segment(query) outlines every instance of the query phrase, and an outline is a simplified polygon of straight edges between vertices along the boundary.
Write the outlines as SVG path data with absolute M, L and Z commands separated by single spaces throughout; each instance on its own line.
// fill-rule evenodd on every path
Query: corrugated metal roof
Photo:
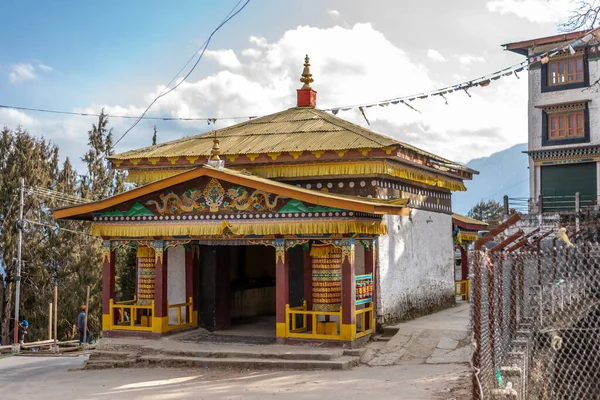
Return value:
M 270 152 L 336 150 L 367 148 L 379 148 L 396 145 L 410 147 L 389 137 L 354 124 L 320 110 L 311 108 L 293 108 L 281 112 L 254 119 L 219 130 L 118 154 L 109 158 L 118 160 L 140 158 L 188 156 L 210 156 L 215 133 L 220 142 L 221 155 L 247 154 L 258 154 Z
M 475 173 L 477 172 L 451 161 L 350 122 L 321 110 L 301 106 L 247 121 L 214 131 L 159 144 L 114 155 L 108 158 L 115 160 L 167 157 L 210 156 L 215 134 L 219 140 L 221 155 L 259 154 L 284 152 L 342 150 L 395 146 L 405 148 L 440 162 L 445 166 Z
M 452 213 L 452 218 L 464 223 L 468 224 L 479 225 L 487 227 L 489 225 L 486 223 L 460 214 Z

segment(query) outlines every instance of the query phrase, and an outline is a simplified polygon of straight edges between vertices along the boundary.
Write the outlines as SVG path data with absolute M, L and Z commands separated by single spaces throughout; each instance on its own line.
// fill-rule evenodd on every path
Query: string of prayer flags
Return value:
M 405 101 L 401 101 L 401 103 L 402 103 L 411 109 L 419 113 L 419 114 L 423 114 L 421 112 L 406 102 Z
M 365 112 L 363 107 L 359 107 L 359 109 L 365 120 L 370 127 L 370 123 L 366 116 Z
M 403 104 L 415 111 L 422 113 L 408 103 L 417 100 L 421 100 L 436 96 L 442 97 L 446 105 L 449 104 L 446 95 L 463 90 L 469 97 L 473 97 L 467 90 L 474 87 L 485 87 L 489 86 L 491 82 L 514 74 L 518 78 L 517 72 L 521 71 L 527 67 L 528 61 L 526 60 L 520 63 L 497 71 L 491 74 L 486 75 L 479 78 L 456 85 L 446 87 L 428 92 L 399 97 L 394 98 L 372 103 L 360 104 L 350 106 L 325 109 L 322 111 L 330 111 L 333 115 L 337 115 L 341 111 L 347 111 L 351 109 L 358 109 L 369 124 L 365 110 L 374 106 L 385 107 L 391 105 Z
M 520 79 L 519 73 L 527 69 L 533 64 L 540 62 L 544 64 L 548 63 L 551 58 L 561 52 L 570 52 L 572 55 L 576 53 L 575 46 L 587 45 L 596 37 L 595 32 L 600 31 L 599 27 L 588 32 L 583 36 L 561 47 L 557 47 L 537 56 L 533 56 L 522 62 L 476 79 L 428 92 L 393 98 L 373 103 L 359 104 L 342 108 L 325 109 L 322 111 L 331 111 L 335 116 L 340 110 L 346 111 L 357 107 L 367 122 L 365 109 L 376 105 L 383 107 L 390 105 L 396 105 L 401 103 L 415 111 L 422 113 L 408 103 L 413 102 L 418 99 L 426 99 L 433 96 L 440 96 L 445 100 L 445 104 L 448 105 L 448 100 L 445 95 L 458 91 L 463 91 L 470 99 L 472 96 L 468 89 L 474 88 L 488 87 L 492 81 L 513 75 L 518 79 Z M 590 48 L 592 52 L 600 52 L 600 46 L 596 45 Z

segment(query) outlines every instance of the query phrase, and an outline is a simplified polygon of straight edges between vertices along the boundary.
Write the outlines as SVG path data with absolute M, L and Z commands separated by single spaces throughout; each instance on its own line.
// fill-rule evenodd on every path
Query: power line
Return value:
M 464 90 L 468 89 L 467 85 L 494 77 L 500 75 L 515 71 L 515 69 L 519 69 L 527 62 L 525 61 L 484 76 L 451 86 L 446 87 L 428 92 L 423 92 L 416 94 L 397 97 L 372 103 L 364 103 L 346 106 L 331 107 L 323 110 L 324 111 L 344 110 L 359 107 L 364 107 L 413 99 L 432 96 L 442 93 L 449 90 Z M 164 116 L 152 117 L 145 116 L 147 110 L 140 116 L 131 116 L 104 114 L 108 118 L 146 120 L 179 121 L 206 121 L 223 120 L 252 119 L 258 117 L 255 115 L 224 117 L 168 117 Z M 0 108 L 59 114 L 89 117 L 98 117 L 103 114 L 95 113 L 73 112 L 56 110 L 5 105 L 0 105 Z M 181 84 L 183 79 L 177 86 L 165 93 L 164 91 L 151 103 L 150 107 L 161 97 L 169 93 Z M 121 138 L 115 144 L 115 146 L 121 139 Z M 123 135 L 127 134 L 130 129 Z
M 172 88 L 165 92 L 164 91 L 153 100 L 144 111 L 141 116 L 137 119 L 131 127 L 125 131 L 121 137 L 113 144 L 112 149 L 138 124 L 154 104 L 162 97 L 170 93 L 176 89 L 188 78 L 198 65 L 211 41 L 214 34 L 223 26 L 242 11 L 248 4 L 251 0 L 247 0 L 237 11 L 233 12 L 239 4 L 239 1 L 230 12 L 226 18 L 215 28 L 204 43 L 201 53 L 195 63 L 186 75 Z
M 66 203 L 70 205 L 78 205 L 83 204 L 88 202 L 87 200 L 79 198 L 74 198 L 67 195 L 63 195 L 54 193 L 49 193 L 46 191 L 29 188 L 27 188 L 26 193 L 31 195 L 35 195 L 49 199 L 59 201 Z
M 413 100 L 433 96 L 439 96 L 445 99 L 444 95 L 453 91 L 465 91 L 471 97 L 467 90 L 478 85 L 487 87 L 488 81 L 497 79 L 505 75 L 515 74 L 525 69 L 530 65 L 539 62 L 542 56 L 552 57 L 561 51 L 566 51 L 579 42 L 586 44 L 590 41 L 587 38 L 593 30 L 582 33 L 580 37 L 561 47 L 557 47 L 546 52 L 541 55 L 481 77 L 443 88 L 411 95 L 398 97 L 371 103 L 364 103 L 345 106 L 331 107 L 322 111 L 330 111 L 336 114 L 340 110 L 345 111 L 352 108 L 361 107 L 369 107 L 377 105 L 397 104 L 401 102 L 416 111 L 410 104 L 404 102 L 404 100 Z M 258 115 L 214 118 L 210 117 L 187 118 L 165 117 L 146 117 L 145 115 L 149 109 L 158 99 L 174 90 L 186 80 L 196 67 L 203 55 L 213 35 L 226 23 L 245 8 L 250 0 L 246 1 L 243 6 L 232 15 L 233 10 L 243 1 L 239 0 L 219 26 L 215 29 L 201 47 L 202 51 L 198 60 L 185 77 L 174 87 L 165 92 L 166 87 L 161 94 L 155 98 L 141 116 L 129 116 L 104 114 L 107 118 L 136 119 L 134 125 L 125 132 L 113 146 L 120 142 L 125 135 L 143 119 L 150 120 L 177 121 L 213 121 L 219 120 L 253 119 Z M 91 117 L 98 117 L 103 114 L 66 111 L 6 105 L 0 105 L 0 108 L 27 111 Z M 192 56 L 169 83 L 167 88 L 191 61 L 200 50 Z
M 37 186 L 29 186 L 25 188 L 30 192 L 37 194 L 48 197 L 57 198 L 61 198 L 78 204 L 87 203 L 91 201 L 80 197 L 57 191 Z
M 98 117 L 103 114 L 96 113 L 73 112 L 58 110 L 24 107 L 19 106 L 1 105 L 0 103 L 0 108 L 24 111 L 41 112 L 46 113 L 78 116 L 91 117 Z M 216 118 L 202 117 L 197 118 L 191 117 L 187 118 L 181 117 L 168 117 L 164 116 L 154 117 L 149 117 L 145 116 L 141 119 L 148 120 L 179 121 L 208 121 Z M 105 114 L 104 117 L 118 119 L 137 119 L 141 117 L 137 116 L 115 115 Z M 236 116 L 234 117 L 221 117 L 216 119 L 226 120 L 245 119 L 257 117 L 255 116 Z
M 56 230 L 77 234 L 91 238 L 97 239 L 101 239 L 101 237 L 92 235 L 92 234 L 86 232 L 80 231 L 64 228 L 61 227 L 56 225 L 52 225 L 35 221 L 24 219 L 24 221 L 30 223 L 34 225 L 50 228 Z M 137 249 L 137 247 L 129 245 L 130 244 L 125 244 L 120 246 L 122 246 Z
M 529 179 L 529 177 L 526 178 L 506 188 L 504 188 L 501 190 L 483 199 L 485 200 L 490 199 L 495 196 L 512 188 Z
M 26 219 L 23 221 L 30 223 L 34 225 L 41 226 L 53 229 L 55 229 L 72 233 L 78 234 L 89 237 L 100 239 L 100 237 L 92 235 L 88 233 L 82 231 L 78 231 L 60 227 L 55 225 L 52 225 L 31 220 Z

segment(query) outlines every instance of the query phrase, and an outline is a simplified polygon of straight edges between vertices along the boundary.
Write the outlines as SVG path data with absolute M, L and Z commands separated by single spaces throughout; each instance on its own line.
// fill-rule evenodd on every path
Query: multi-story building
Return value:
M 598 127 L 600 120 L 600 83 L 600 44 L 595 32 L 586 31 L 570 33 L 506 44 L 504 49 L 529 57 L 528 147 L 530 182 L 530 213 L 573 211 L 577 209 L 596 208 L 600 184 L 600 131 Z

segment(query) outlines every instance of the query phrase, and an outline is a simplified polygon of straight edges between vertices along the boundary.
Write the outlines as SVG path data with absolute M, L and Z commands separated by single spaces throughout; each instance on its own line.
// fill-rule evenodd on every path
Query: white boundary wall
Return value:
M 377 277 L 377 286 L 379 290 L 377 300 L 378 323 L 391 323 L 423 315 L 455 304 L 454 287 L 454 252 L 452 238 L 452 215 L 413 209 L 410 217 L 405 217 L 388 215 L 383 217 L 388 229 L 388 234 L 379 237 L 377 251 L 378 270 Z

